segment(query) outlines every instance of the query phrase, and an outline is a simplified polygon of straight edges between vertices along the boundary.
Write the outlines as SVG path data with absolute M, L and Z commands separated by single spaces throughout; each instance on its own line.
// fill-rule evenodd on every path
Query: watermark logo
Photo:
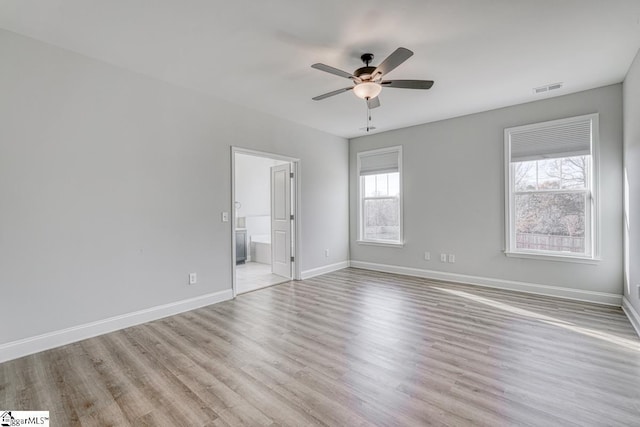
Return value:
M 8 411 L 0 410 L 0 426 L 4 427 L 25 426 L 32 426 L 49 427 L 49 411 Z

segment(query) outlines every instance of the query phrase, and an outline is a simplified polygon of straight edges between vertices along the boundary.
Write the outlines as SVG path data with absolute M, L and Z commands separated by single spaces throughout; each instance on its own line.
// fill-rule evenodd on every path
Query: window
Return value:
M 532 255 L 590 259 L 598 258 L 597 235 L 597 197 L 595 184 L 597 173 L 598 114 L 583 116 L 505 129 L 506 173 L 506 238 L 506 255 Z
M 402 209 L 401 194 L 402 190 L 401 163 L 401 146 L 363 152 L 357 154 L 358 170 L 358 198 L 359 204 L 358 227 L 359 232 L 358 241 L 364 243 L 369 243 L 401 245 L 403 241 L 402 224 Z

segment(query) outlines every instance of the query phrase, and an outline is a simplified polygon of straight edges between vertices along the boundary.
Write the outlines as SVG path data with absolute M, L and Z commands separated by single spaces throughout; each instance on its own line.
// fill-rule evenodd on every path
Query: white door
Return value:
M 291 164 L 285 164 L 271 167 L 271 237 L 272 259 L 272 272 L 278 275 L 291 278 L 291 181 L 290 175 L 291 171 Z

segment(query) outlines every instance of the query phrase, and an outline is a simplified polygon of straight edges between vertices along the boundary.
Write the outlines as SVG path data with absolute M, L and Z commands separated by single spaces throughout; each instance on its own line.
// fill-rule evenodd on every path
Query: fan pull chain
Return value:
M 369 109 L 367 104 L 366 108 L 366 112 L 365 127 L 365 131 L 368 132 L 369 132 L 369 122 L 370 114 Z
M 366 127 L 365 125 L 366 132 L 368 132 L 372 129 L 371 122 L 372 121 L 371 114 L 371 110 L 368 105 L 368 103 L 366 103 L 366 116 L 367 114 L 366 121 Z
M 363 130 L 367 132 L 367 133 L 371 131 L 376 129 L 376 127 L 372 126 L 372 121 L 371 110 L 368 105 L 368 102 L 366 105 L 366 110 L 365 127 L 359 128 L 359 130 Z

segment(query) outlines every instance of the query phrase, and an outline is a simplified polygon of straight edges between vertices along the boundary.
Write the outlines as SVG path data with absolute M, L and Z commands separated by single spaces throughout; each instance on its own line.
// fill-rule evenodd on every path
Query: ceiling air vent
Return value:
M 543 93 L 562 88 L 563 84 L 564 83 L 560 82 L 558 83 L 554 83 L 539 87 L 534 88 L 533 91 L 534 94 L 538 94 Z

